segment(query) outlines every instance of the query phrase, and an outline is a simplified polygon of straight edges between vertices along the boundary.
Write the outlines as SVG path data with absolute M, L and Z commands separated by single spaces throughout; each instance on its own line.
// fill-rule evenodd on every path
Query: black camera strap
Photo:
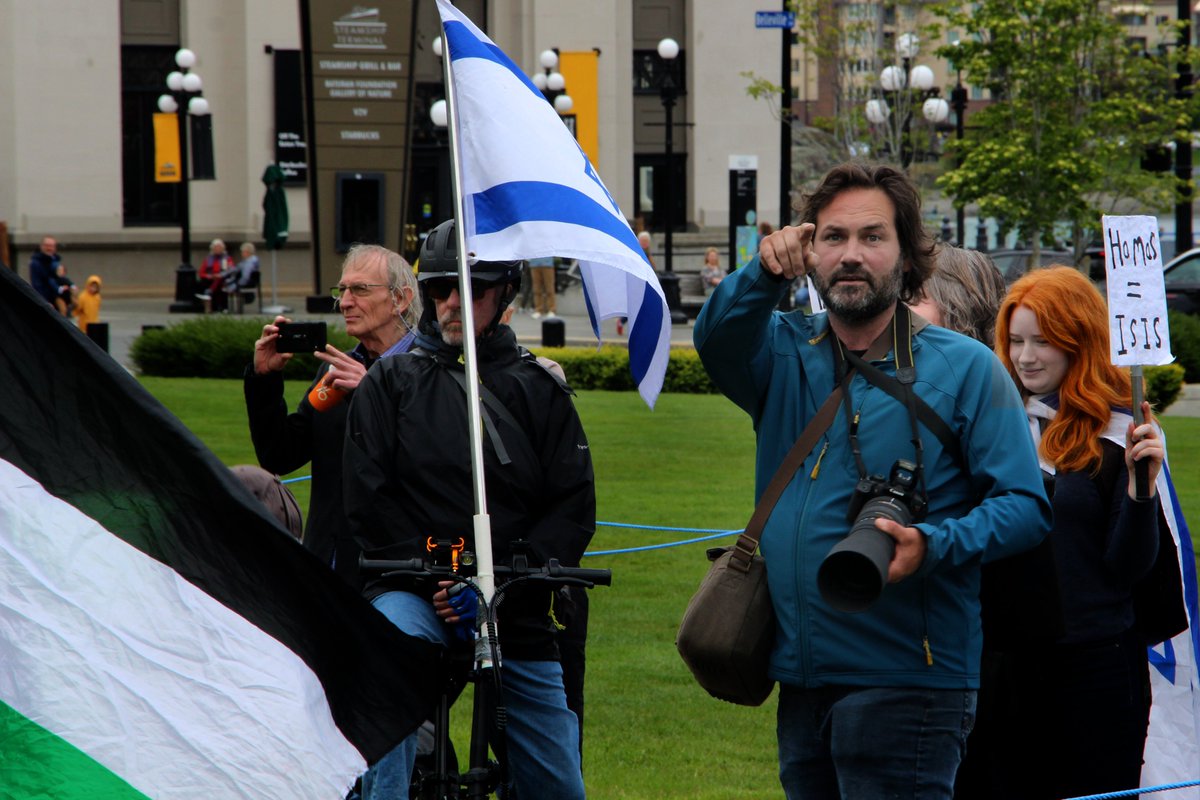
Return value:
M 949 426 L 931 406 L 912 390 L 916 377 L 916 370 L 913 362 L 912 345 L 913 321 L 910 309 L 904 303 L 898 303 L 893 325 L 893 348 L 897 369 L 894 377 L 883 372 L 868 361 L 842 347 L 839 341 L 834 349 L 839 372 L 844 370 L 843 359 L 860 371 L 864 378 L 909 408 L 910 419 L 919 420 L 939 441 L 958 466 L 964 466 L 960 445 Z M 895 332 L 902 329 L 905 334 L 905 341 L 901 342 Z

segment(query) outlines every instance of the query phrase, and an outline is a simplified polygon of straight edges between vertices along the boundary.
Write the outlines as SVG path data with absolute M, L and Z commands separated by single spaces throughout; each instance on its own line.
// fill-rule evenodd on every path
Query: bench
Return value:
M 680 293 L 680 309 L 691 319 L 695 319 L 707 298 L 698 272 L 696 273 L 678 273 Z

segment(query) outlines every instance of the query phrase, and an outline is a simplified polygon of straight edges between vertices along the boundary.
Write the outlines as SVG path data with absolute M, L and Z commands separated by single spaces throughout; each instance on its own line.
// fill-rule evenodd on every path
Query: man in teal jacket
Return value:
M 787 798 L 865 797 L 948 798 L 974 714 L 981 645 L 978 591 L 981 562 L 1029 549 L 1049 531 L 1051 515 L 1018 392 L 991 351 L 975 341 L 911 317 L 911 347 L 903 302 L 920 296 L 920 286 L 933 268 L 932 244 L 921 223 L 919 193 L 904 173 L 887 166 L 844 164 L 833 169 L 805 200 L 801 223 L 763 238 L 757 258 L 719 284 L 695 323 L 694 341 L 709 375 L 727 396 L 751 415 L 757 433 L 756 492 L 760 496 L 796 439 L 841 379 L 863 354 L 885 375 L 869 382 L 859 368 L 846 384 L 842 407 L 790 482 L 766 524 L 761 541 L 778 624 L 770 674 L 781 683 L 778 711 L 780 774 Z M 818 590 L 817 571 L 832 547 L 846 537 L 852 525 L 851 500 L 861 479 L 877 475 L 887 480 L 899 460 L 916 479 L 903 504 L 911 512 L 873 523 L 895 542 L 884 587 L 877 600 L 858 613 L 836 610 Z M 827 310 L 813 315 L 774 311 L 794 278 L 810 275 Z M 911 391 L 945 423 L 940 436 L 922 421 L 894 378 L 909 353 L 916 372 Z

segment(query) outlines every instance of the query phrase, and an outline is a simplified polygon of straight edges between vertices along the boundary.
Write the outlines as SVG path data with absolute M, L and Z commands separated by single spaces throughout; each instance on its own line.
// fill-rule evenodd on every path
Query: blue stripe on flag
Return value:
M 543 94 L 538 90 L 529 77 L 514 64 L 500 48 L 490 41 L 479 40 L 462 22 L 450 21 L 444 23 L 445 38 L 449 43 L 451 62 L 469 58 L 479 58 L 493 62 L 507 69 L 540 100 L 544 98 Z
M 647 260 L 629 226 L 586 194 L 566 185 L 537 181 L 514 181 L 490 187 L 483 192 L 472 195 L 476 235 L 495 233 L 524 222 L 543 221 L 577 224 L 599 230 L 622 243 L 641 261 Z
M 587 280 L 581 282 L 583 291 L 583 296 L 591 327 L 598 340 L 601 338 L 600 326 L 592 300 Z
M 650 285 L 646 283 L 640 308 L 630 328 L 629 339 L 630 368 L 636 384 L 640 385 L 650 369 L 664 322 L 663 304 Z
M 1171 479 L 1169 465 L 1164 461 L 1162 468 L 1166 474 L 1172 512 L 1175 518 L 1179 535 L 1179 556 L 1183 575 L 1185 603 L 1189 626 L 1189 632 L 1193 650 L 1193 665 L 1200 666 L 1200 597 L 1198 597 L 1197 578 L 1194 552 L 1190 533 L 1180 505 L 1175 487 Z

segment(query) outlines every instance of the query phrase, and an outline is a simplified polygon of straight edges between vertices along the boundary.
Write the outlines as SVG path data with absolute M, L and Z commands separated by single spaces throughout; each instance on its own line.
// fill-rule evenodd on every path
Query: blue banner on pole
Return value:
M 755 14 L 755 24 L 756 28 L 785 28 L 789 29 L 795 27 L 795 16 L 794 12 L 777 11 L 757 11 Z

